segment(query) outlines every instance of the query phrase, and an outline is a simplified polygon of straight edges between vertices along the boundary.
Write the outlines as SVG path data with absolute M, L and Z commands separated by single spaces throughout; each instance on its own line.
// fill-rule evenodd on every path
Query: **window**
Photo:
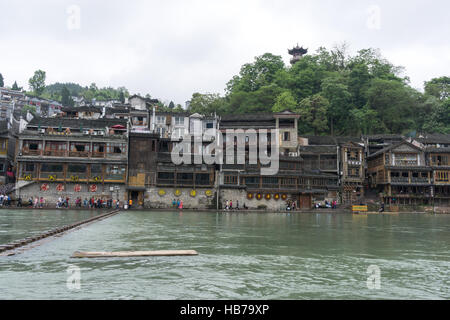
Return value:
M 447 171 L 437 171 L 435 174 L 435 178 L 436 182 L 449 182 L 449 172 Z
M 290 132 L 284 132 L 283 135 L 283 141 L 290 141 Z
M 106 170 L 105 181 L 106 179 L 113 180 L 122 180 L 125 178 L 125 174 L 126 168 L 124 165 L 107 165 Z
M 224 184 L 231 185 L 237 185 L 238 178 L 237 175 L 233 174 L 226 174 L 228 175 L 224 175 Z
M 103 153 L 105 152 L 105 144 L 93 144 L 93 150 L 94 152 Z
M 170 172 L 158 172 L 158 179 L 167 180 L 172 180 L 173 182 L 174 177 L 174 173 Z
M 71 143 L 70 146 L 70 151 L 75 152 L 89 152 L 90 147 L 89 143 Z
M 35 164 L 33 163 L 25 163 L 23 166 L 23 171 L 28 172 L 33 172 L 35 169 Z
M 180 125 L 184 124 L 184 117 L 175 117 L 175 125 Z
M 182 137 L 184 134 L 184 128 L 175 128 L 174 133 L 174 137 Z
M 87 168 L 87 166 L 82 164 L 69 164 L 68 167 L 68 172 L 75 173 L 85 173 Z
M 211 128 L 215 127 L 214 126 L 213 122 L 208 122 L 207 124 L 206 122 L 206 127 L 207 129 Z
M 91 164 L 91 176 L 96 176 L 101 174 L 102 172 L 102 165 L 100 164 Z
M 177 183 L 182 184 L 192 184 L 193 182 L 193 173 L 177 173 Z
M 209 185 L 210 183 L 210 175 L 208 174 L 196 174 L 196 185 Z
M 61 164 L 54 164 L 48 163 L 45 163 L 41 164 L 41 172 L 52 173 L 59 172 L 63 172 L 63 165 Z
M 245 180 L 245 184 L 248 186 L 254 187 L 258 187 L 259 185 L 259 177 L 246 177 Z
M 109 143 L 108 146 L 108 153 L 113 154 L 126 154 L 126 144 L 120 143 Z
M 156 119 L 158 121 L 155 121 L 159 124 L 164 124 L 165 122 L 165 116 L 157 116 Z

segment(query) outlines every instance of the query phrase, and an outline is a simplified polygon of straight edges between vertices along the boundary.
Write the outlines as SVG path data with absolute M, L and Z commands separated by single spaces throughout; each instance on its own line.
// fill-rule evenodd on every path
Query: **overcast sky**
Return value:
M 424 81 L 440 76 L 450 76 L 450 4 L 449 0 L 407 1 L 324 0 L 320 1 L 247 0 L 197 1 L 186 0 L 140 1 L 51 0 L 46 1 L 0 0 L 0 70 L 8 87 L 17 79 L 19 85 L 28 89 L 28 80 L 37 68 L 47 72 L 47 84 L 58 82 L 75 82 L 85 86 L 95 82 L 98 86 L 127 87 L 131 93 L 150 93 L 152 97 L 183 104 L 196 92 L 215 92 L 223 94 L 226 84 L 244 63 L 252 62 L 254 57 L 267 52 L 282 56 L 285 62 L 289 61 L 288 49 L 298 43 L 313 52 L 320 46 L 330 48 L 339 43 L 347 42 L 351 52 L 370 47 L 379 48 L 383 56 L 395 64 L 404 66 L 414 88 L 422 89 Z

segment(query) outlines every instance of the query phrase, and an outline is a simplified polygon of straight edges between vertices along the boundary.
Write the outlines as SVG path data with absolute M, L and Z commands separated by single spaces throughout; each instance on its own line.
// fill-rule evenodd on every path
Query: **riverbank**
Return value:
M 221 209 L 218 210 L 214 209 L 201 209 L 185 208 L 181 209 L 173 208 L 145 208 L 141 207 L 135 208 L 124 208 L 122 207 L 117 210 L 123 211 L 142 211 L 169 212 L 177 211 L 184 212 L 206 212 L 215 213 L 219 212 L 226 213 L 290 213 L 295 214 L 310 213 L 343 214 L 397 214 L 402 213 L 425 214 L 450 214 L 450 207 L 435 207 L 434 209 L 431 207 L 415 208 L 403 207 L 397 207 L 393 210 L 386 209 L 384 212 L 379 212 L 369 207 L 369 211 L 365 212 L 353 212 L 351 208 L 343 208 L 331 209 L 323 208 L 304 210 L 296 210 L 292 211 L 282 210 L 254 209 L 229 210 Z M 96 208 L 74 207 L 63 208 L 49 207 L 36 208 L 32 207 L 14 207 L 2 206 L 0 210 L 4 209 L 9 210 L 70 210 L 83 211 L 99 211 L 116 210 L 115 208 Z

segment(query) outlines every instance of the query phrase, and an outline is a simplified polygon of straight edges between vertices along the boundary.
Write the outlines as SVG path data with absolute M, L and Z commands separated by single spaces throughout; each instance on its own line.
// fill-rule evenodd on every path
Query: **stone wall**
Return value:
M 190 209 L 216 209 L 215 192 L 214 188 L 195 188 L 195 196 L 190 195 L 192 188 L 177 188 L 153 187 L 147 189 L 144 196 L 144 208 L 170 208 L 174 207 L 172 203 L 174 199 L 183 201 L 183 208 Z M 177 189 L 182 193 L 178 196 L 174 195 Z M 210 196 L 206 195 L 206 191 L 211 191 Z
M 44 182 L 36 182 L 31 183 L 23 180 L 17 182 L 16 198 L 21 197 L 23 202 L 27 202 L 30 197 L 44 197 L 46 205 L 55 205 L 59 197 L 69 197 L 69 204 L 73 206 L 77 197 L 80 197 L 83 201 L 85 198 L 89 200 L 91 197 L 105 199 L 112 198 L 117 200 L 117 195 L 122 204 L 124 204 L 127 198 L 127 196 L 124 184 L 97 184 L 97 191 L 93 192 L 89 191 L 89 186 L 92 184 L 80 183 L 81 191 L 77 193 L 74 189 L 76 183 L 66 183 L 64 191 L 57 191 L 57 186 L 61 183 L 49 182 L 45 182 L 48 185 L 48 190 L 42 190 L 41 187 L 43 186 Z M 114 187 L 114 191 L 110 192 L 110 187 Z M 116 190 L 115 186 L 119 186 L 119 190 Z

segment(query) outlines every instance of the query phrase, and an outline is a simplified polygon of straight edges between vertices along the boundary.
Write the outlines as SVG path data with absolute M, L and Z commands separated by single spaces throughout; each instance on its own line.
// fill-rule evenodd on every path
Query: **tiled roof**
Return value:
M 37 117 L 32 119 L 28 125 L 30 127 L 35 127 L 39 126 L 44 127 L 57 127 L 61 126 L 63 128 L 78 128 L 82 127 L 86 129 L 90 128 L 94 129 L 99 128 L 111 127 L 115 125 L 122 125 L 127 128 L 127 120 L 123 119 L 106 119 L 104 118 L 95 120 L 83 119 L 61 118 L 47 118 Z
M 307 153 L 322 154 L 335 154 L 337 153 L 337 149 L 336 146 L 320 145 L 310 145 L 306 146 L 300 146 L 300 155 Z

